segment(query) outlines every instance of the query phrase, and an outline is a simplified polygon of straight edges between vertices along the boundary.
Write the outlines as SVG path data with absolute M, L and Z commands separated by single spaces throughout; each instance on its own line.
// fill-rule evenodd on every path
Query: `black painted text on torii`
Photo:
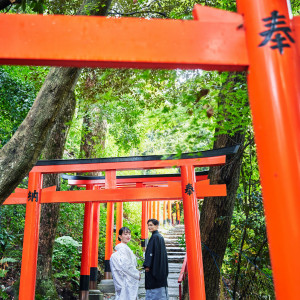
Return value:
M 279 15 L 278 11 L 275 10 L 271 12 L 271 17 L 266 18 L 262 19 L 264 22 L 267 22 L 264 26 L 268 28 L 268 30 L 262 32 L 259 34 L 265 38 L 259 45 L 259 47 L 265 46 L 267 43 L 272 42 L 272 46 L 269 48 L 274 49 L 278 49 L 281 55 L 282 54 L 285 47 L 290 47 L 290 42 L 293 43 L 295 42 L 291 35 L 290 34 L 291 30 L 289 26 L 286 26 L 286 23 L 284 19 L 287 18 L 283 15 Z
M 32 201 L 36 200 L 34 201 L 38 202 L 38 193 L 35 189 L 34 192 L 29 191 L 28 194 L 28 201 L 34 202 Z
M 194 189 L 191 183 L 189 183 L 186 185 L 185 192 L 185 193 L 189 195 L 190 196 L 194 191 Z

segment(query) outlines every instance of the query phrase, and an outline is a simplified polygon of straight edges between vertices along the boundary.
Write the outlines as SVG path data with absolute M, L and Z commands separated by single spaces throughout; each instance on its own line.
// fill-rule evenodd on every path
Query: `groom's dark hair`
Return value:
M 153 225 L 157 226 L 155 225 L 159 225 L 159 221 L 156 219 L 149 219 L 147 222 L 148 225 L 150 221 L 151 222 L 153 223 Z

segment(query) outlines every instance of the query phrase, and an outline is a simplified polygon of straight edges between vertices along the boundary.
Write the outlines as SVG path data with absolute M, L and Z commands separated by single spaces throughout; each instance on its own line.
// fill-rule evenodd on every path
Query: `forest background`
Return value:
M 175 153 L 180 157 L 181 153 L 205 150 L 240 144 L 240 151 L 228 159 L 225 167 L 214 167 L 208 171 L 212 183 L 223 183 L 227 185 L 228 196 L 199 200 L 201 234 L 207 299 L 274 299 L 271 264 L 269 257 L 261 190 L 247 89 L 246 74 L 242 73 L 173 70 L 93 69 L 59 68 L 22 66 L 1 66 L 0 71 L 0 193 L 1 204 L 17 186 L 26 188 L 28 183 L 28 172 L 38 159 L 65 159 L 130 156 Z M 77 299 L 79 285 L 80 263 L 84 208 L 83 204 L 42 205 L 36 299 Z M 192 8 L 196 3 L 236 12 L 236 1 L 224 0 L 208 1 L 176 0 L 84 0 L 69 1 L 51 0 L 1 1 L 0 8 L 5 13 L 76 14 L 184 19 L 192 19 Z M 22 252 L 25 206 L 0 206 L 0 298 L 5 299 L 17 298 Z M 133 237 L 131 247 L 138 257 L 142 258 L 142 250 L 139 244 L 140 237 L 141 203 L 124 203 L 124 224 L 132 229 Z M 99 280 L 103 274 L 106 212 L 105 205 L 101 205 L 99 245 Z M 48 176 L 44 181 L 44 187 L 56 184 L 58 189 L 65 190 L 70 188 L 61 177 Z M 300 6 L 299 1 L 290 1 L 294 15 L 299 14 Z M 155 171 L 126 171 L 117 174 L 151 174 Z M 179 172 L 175 169 L 155 172 Z M 180 240 L 184 247 L 184 236 Z

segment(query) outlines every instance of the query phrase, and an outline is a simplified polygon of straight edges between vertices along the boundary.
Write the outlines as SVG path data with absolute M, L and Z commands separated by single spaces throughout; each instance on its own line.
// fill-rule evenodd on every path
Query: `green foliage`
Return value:
M 186 249 L 185 234 L 181 234 L 183 235 L 178 238 L 178 242 L 180 247 Z
M 249 104 L 248 101 L 248 96 L 246 78 L 245 74 L 241 73 L 229 73 L 225 72 L 220 75 L 222 87 L 220 89 L 220 95 L 217 100 L 218 104 L 217 107 L 217 122 L 216 126 L 218 134 L 228 134 L 232 136 L 237 132 L 241 131 L 244 132 L 251 127 L 252 122 Z
M 76 93 L 81 104 L 70 132 L 71 137 L 80 137 L 78 128 L 87 108 L 97 107 L 101 112 L 101 118 L 107 120 L 109 129 L 106 142 L 106 156 L 112 156 L 127 155 L 135 149 L 140 149 L 144 154 L 159 153 L 181 152 L 202 150 L 206 148 L 211 141 L 212 133 L 215 125 L 214 118 L 207 117 L 207 109 L 216 104 L 216 98 L 218 91 L 216 85 L 220 86 L 222 82 L 216 73 L 211 74 L 197 71 L 188 71 L 182 72 L 178 71 L 144 70 L 88 70 L 82 74 Z M 78 153 L 78 146 L 71 149 L 66 148 L 68 153 Z M 209 89 L 209 94 L 201 93 Z M 211 78 L 215 79 L 212 83 Z
M 59 222 L 57 230 L 57 236 L 59 237 L 68 236 L 79 243 L 83 242 L 82 241 L 83 228 L 84 214 L 84 204 L 75 204 L 63 203 L 61 205 Z M 105 247 L 106 223 L 106 208 L 104 204 L 100 205 L 99 238 L 99 246 L 98 250 L 99 264 L 101 269 L 104 261 Z M 73 265 L 80 265 L 80 256 L 76 255 L 74 258 Z M 62 269 L 68 266 L 61 266 Z
M 0 264 L 9 263 L 13 263 L 18 261 L 12 258 L 3 258 L 1 259 L 0 260 Z
M 22 80 L 18 78 L 18 75 L 14 73 L 14 68 L 7 69 L 9 68 L 0 67 L 0 112 L 1 110 L 0 119 L 0 149 L 10 139 L 19 126 L 26 116 L 28 112 L 31 107 L 36 95 L 36 90 L 32 84 Z
M 290 2 L 292 10 L 293 15 L 296 16 L 300 14 L 300 1 L 298 0 L 291 0 Z
M 78 279 L 80 275 L 80 268 L 81 248 L 81 244 L 73 239 L 72 237 L 68 236 L 63 236 L 56 239 L 55 241 L 53 253 L 53 259 L 52 263 L 53 267 L 54 275 L 55 278 L 59 278 L 70 282 L 78 283 Z
M 8 272 L 9 272 L 9 268 L 15 267 L 13 263 L 19 262 L 17 260 L 12 258 L 6 257 L 1 259 L 0 260 L 0 280 L 2 277 L 5 281 L 5 278 Z M 11 298 L 9 296 L 4 289 L 6 287 L 2 286 L 0 288 L 0 299 L 4 299 L 3 300 Z
M 258 167 L 255 147 L 253 143 L 253 133 L 249 131 L 247 137 L 249 141 L 249 145 L 245 150 L 242 167 L 241 176 L 241 183 L 238 191 L 237 200 L 233 216 L 230 239 L 228 241 L 223 267 L 224 276 L 232 278 L 231 290 L 240 295 L 251 295 L 258 299 L 271 296 L 272 300 L 275 297 L 272 279 L 272 275 L 267 238 L 266 229 Z
M 6 257 L 7 258 L 4 258 L 0 259 L 0 277 L 5 277 L 5 276 L 8 271 L 6 268 L 8 267 L 8 263 L 14 263 L 18 261 L 16 260 L 15 259 Z
M 45 1 L 43 0 L 18 0 L 14 1 L 11 1 L 12 4 L 6 8 L 5 9 L 7 13 L 9 11 L 13 13 L 19 12 L 26 13 L 35 13 L 42 14 L 45 8 Z
M 143 260 L 143 251 L 140 243 L 141 235 L 141 203 L 138 203 L 130 202 L 128 203 L 124 203 L 123 211 L 124 218 L 123 222 L 123 226 L 128 227 L 131 231 L 131 235 L 132 239 L 128 245 L 136 256 L 137 256 L 138 268 L 142 268 Z
M 4 291 L 3 292 L 0 288 L 0 299 L 7 300 L 5 299 L 9 299 L 9 295 Z
M 23 237 L 25 218 L 25 207 L 22 205 L 11 206 L 0 206 L 0 257 L 10 257 L 17 260 L 21 260 L 21 251 L 22 247 Z
M 5 10 L 12 12 L 33 13 L 44 14 L 42 13 L 53 14 L 75 14 L 82 2 L 81 0 L 68 0 L 64 1 L 60 0 L 18 0 L 13 4 Z
M 44 0 L 22 0 L 21 6 L 23 11 L 25 11 L 29 9 L 40 14 L 43 13 L 45 7 L 44 4 Z
M 76 205 L 68 203 L 62 203 L 60 209 L 60 213 L 59 222 L 57 230 L 57 236 L 70 236 L 74 239 L 81 242 L 83 229 L 84 207 L 84 204 L 76 204 Z
M 44 0 L 45 6 L 45 10 L 44 8 L 45 13 L 50 14 L 64 14 L 75 15 L 83 2 L 82 0 Z

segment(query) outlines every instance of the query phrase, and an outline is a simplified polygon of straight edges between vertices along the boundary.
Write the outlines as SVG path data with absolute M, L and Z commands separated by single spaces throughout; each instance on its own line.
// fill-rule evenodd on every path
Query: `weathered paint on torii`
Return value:
M 72 16 L 44 16 L 0 15 L 0 41 L 0 64 L 25 64 L 71 66 L 158 68 L 196 68 L 220 70 L 249 70 L 248 81 L 249 91 L 264 199 L 268 236 L 277 299 L 298 299 L 300 260 L 291 260 L 291 249 L 295 252 L 300 252 L 300 211 L 299 207 L 300 191 L 300 143 L 299 132 L 300 125 L 299 34 L 300 18 L 290 16 L 286 0 L 237 0 L 238 14 L 196 6 L 194 14 L 195 21 L 165 20 L 148 20 L 124 18 L 117 19 L 111 18 Z M 192 287 L 191 299 L 197 299 Z M 37 181 L 36 177 L 32 176 L 29 183 Z M 280 241 L 284 235 L 285 242 Z

